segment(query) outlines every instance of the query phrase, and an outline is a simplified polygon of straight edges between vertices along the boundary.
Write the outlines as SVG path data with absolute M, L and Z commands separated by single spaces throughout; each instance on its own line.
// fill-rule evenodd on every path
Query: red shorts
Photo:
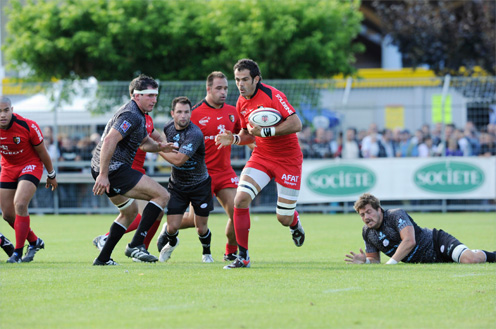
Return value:
M 300 190 L 302 170 L 303 157 L 301 156 L 289 160 L 279 159 L 274 159 L 261 156 L 254 152 L 245 166 L 246 167 L 257 169 L 266 173 L 271 179 L 274 178 L 276 182 L 285 187 L 296 190 Z
M 232 188 L 236 189 L 238 187 L 239 179 L 234 170 L 232 169 L 225 172 L 221 172 L 209 173 L 212 179 L 211 185 L 212 193 L 214 196 L 221 190 L 227 188 Z
M 44 167 L 42 161 L 34 161 L 22 166 L 16 166 L 2 167 L 0 175 L 0 182 L 2 183 L 2 187 L 12 186 L 12 188 L 16 188 L 18 182 L 21 177 L 26 175 L 33 176 L 28 178 L 26 178 L 34 183 L 35 181 L 39 182 L 42 176 Z

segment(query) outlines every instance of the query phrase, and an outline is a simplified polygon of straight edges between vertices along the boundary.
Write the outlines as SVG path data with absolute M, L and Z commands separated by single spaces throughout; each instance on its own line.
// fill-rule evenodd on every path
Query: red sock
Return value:
M 141 214 L 138 214 L 134 220 L 131 224 L 127 229 L 125 233 L 128 233 L 133 231 L 137 229 L 141 220 Z
M 231 245 L 226 243 L 225 253 L 228 254 L 236 254 L 237 252 L 238 246 L 236 245 Z
M 148 231 L 146 236 L 144 240 L 144 243 L 147 250 L 148 250 L 149 245 L 156 232 L 158 229 L 161 222 L 162 221 L 155 221 Z
M 27 236 L 27 240 L 29 243 L 33 243 L 37 241 L 38 237 L 37 236 L 30 227 L 29 232 Z
M 290 226 L 293 227 L 297 225 L 299 218 L 299 214 L 295 209 L 293 221 Z
M 27 216 L 22 216 L 16 215 L 14 226 L 15 232 L 16 241 L 16 245 L 15 249 L 21 249 L 23 248 L 30 229 L 30 219 L 29 215 Z
M 233 218 L 236 238 L 238 245 L 248 250 L 248 240 L 250 225 L 250 217 L 249 208 L 238 208 L 234 207 L 234 214 Z

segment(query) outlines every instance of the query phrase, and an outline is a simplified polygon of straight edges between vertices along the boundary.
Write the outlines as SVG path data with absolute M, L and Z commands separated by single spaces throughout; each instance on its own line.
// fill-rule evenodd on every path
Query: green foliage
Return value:
M 348 74 L 353 72 L 354 54 L 363 50 L 361 45 L 351 43 L 359 31 L 361 15 L 358 11 L 359 1 L 276 0 L 272 1 L 256 0 L 180 0 L 176 1 L 92 0 L 79 1 L 29 0 L 22 4 L 20 0 L 12 0 L 7 27 L 8 31 L 4 49 L 9 68 L 17 70 L 29 68 L 31 76 L 39 80 L 95 77 L 99 80 L 131 80 L 139 71 L 163 80 L 203 80 L 208 73 L 214 70 L 223 70 L 229 75 L 235 62 L 240 58 L 250 57 L 259 63 L 265 76 L 272 78 L 313 78 L 328 77 L 338 73 Z
M 496 74 L 496 1 L 464 0 L 445 1 L 413 0 L 404 0 L 391 2 L 374 0 L 374 5 L 383 23 L 384 33 L 389 33 L 406 60 L 414 67 L 427 63 L 438 75 L 450 74 L 455 75 L 471 75 L 477 66 L 491 74 Z
M 5 253 L 0 251 L 0 281 L 2 304 L 0 319 L 3 328 L 51 328 L 345 328 L 437 328 L 492 328 L 494 323 L 496 264 L 461 265 L 457 264 L 347 265 L 343 255 L 364 245 L 361 236 L 362 221 L 356 214 L 338 215 L 300 214 L 307 236 L 304 247 L 296 248 L 291 240 L 289 230 L 280 225 L 274 215 L 252 214 L 250 237 L 251 268 L 226 271 L 221 260 L 225 245 L 224 229 L 227 217 L 223 213 L 210 216 L 209 225 L 212 232 L 212 252 L 216 263 L 201 264 L 201 246 L 194 228 L 180 231 L 180 244 L 167 263 L 150 264 L 136 263 L 124 256 L 125 244 L 131 240 L 131 234 L 124 235 L 111 256 L 122 265 L 113 267 L 92 267 L 91 263 L 98 253 L 91 242 L 94 236 L 107 232 L 115 216 L 97 215 L 31 216 L 31 227 L 46 242 L 46 249 L 39 251 L 31 264 L 5 264 Z M 411 215 L 420 226 L 442 228 L 451 233 L 471 248 L 494 250 L 496 230 L 493 213 L 454 213 L 446 214 L 420 213 Z M 0 232 L 13 239 L 13 231 L 4 220 L 0 222 Z M 154 238 L 150 246 L 151 253 L 157 255 Z

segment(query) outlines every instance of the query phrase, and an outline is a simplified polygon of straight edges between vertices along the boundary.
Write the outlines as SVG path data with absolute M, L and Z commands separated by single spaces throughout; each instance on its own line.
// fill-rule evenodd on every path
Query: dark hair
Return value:
M 226 79 L 227 81 L 227 78 L 224 73 L 223 73 L 219 71 L 215 71 L 211 73 L 210 73 L 207 78 L 206 83 L 207 81 L 207 87 L 211 87 L 213 84 L 214 79 L 217 78 Z
M 174 111 L 176 106 L 179 102 L 181 104 L 185 104 L 189 105 L 190 109 L 192 107 L 192 103 L 191 102 L 188 98 L 184 96 L 180 96 L 173 99 L 171 106 L 171 110 Z
M 150 88 L 148 87 L 154 88 L 158 88 L 158 84 L 153 78 L 148 76 L 144 74 L 140 74 L 140 75 L 131 81 L 129 85 L 129 92 L 132 98 L 135 89 L 136 90 L 144 90 Z
M 358 214 L 359 210 L 365 208 L 367 204 L 370 204 L 373 209 L 377 210 L 381 207 L 380 200 L 373 195 L 369 193 L 363 193 L 359 198 L 354 204 L 354 209 Z
M 257 76 L 261 77 L 260 78 L 260 82 L 262 79 L 262 77 L 258 64 L 254 61 L 250 59 L 240 59 L 234 66 L 234 71 L 238 70 L 239 71 L 244 70 L 248 70 L 250 71 L 250 75 L 253 79 Z

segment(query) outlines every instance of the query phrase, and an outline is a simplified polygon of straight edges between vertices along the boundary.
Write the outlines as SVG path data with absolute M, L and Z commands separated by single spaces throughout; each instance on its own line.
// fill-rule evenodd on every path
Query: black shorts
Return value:
M 450 234 L 442 230 L 433 229 L 433 240 L 434 248 L 436 252 L 436 255 L 438 262 L 454 262 L 452 256 L 454 249 L 459 245 L 463 245 L 460 241 Z
M 174 215 L 183 214 L 191 203 L 196 215 L 204 217 L 208 217 L 210 212 L 214 209 L 213 200 L 211 190 L 211 179 L 209 175 L 208 179 L 193 187 L 189 188 L 176 187 L 172 182 L 169 182 L 168 189 L 170 193 L 170 199 L 167 208 L 167 215 Z
M 109 174 L 110 189 L 109 193 L 105 192 L 109 198 L 118 195 L 123 195 L 135 187 L 144 174 L 138 171 L 133 169 L 127 165 L 121 165 L 117 170 L 113 171 Z M 92 169 L 91 172 L 94 179 L 96 180 L 100 172 L 97 172 Z

